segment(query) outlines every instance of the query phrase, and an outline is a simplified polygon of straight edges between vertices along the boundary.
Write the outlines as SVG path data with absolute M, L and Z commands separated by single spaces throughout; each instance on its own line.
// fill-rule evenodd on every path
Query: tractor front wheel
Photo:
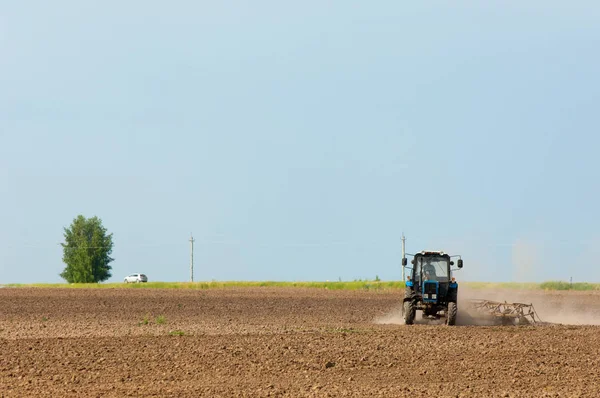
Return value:
M 452 326 L 456 324 L 457 312 L 457 304 L 454 302 L 450 302 L 448 303 L 446 324 L 450 326 Z
M 404 314 L 405 324 L 408 325 L 412 325 L 414 322 L 416 313 L 416 309 L 414 303 L 411 301 L 405 301 L 404 304 Z

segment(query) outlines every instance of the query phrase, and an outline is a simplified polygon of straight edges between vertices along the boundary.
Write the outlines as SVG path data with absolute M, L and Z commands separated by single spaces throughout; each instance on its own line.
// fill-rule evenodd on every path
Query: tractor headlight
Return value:
M 431 295 L 432 299 L 437 299 L 437 295 L 435 294 L 433 294 Z

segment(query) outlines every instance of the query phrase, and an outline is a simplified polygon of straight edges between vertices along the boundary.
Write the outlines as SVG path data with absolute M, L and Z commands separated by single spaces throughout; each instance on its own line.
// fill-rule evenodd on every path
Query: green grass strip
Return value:
M 404 289 L 404 282 L 396 281 L 363 281 L 335 282 L 299 282 L 277 281 L 211 281 L 209 282 L 166 282 L 128 283 L 108 283 L 74 284 L 61 283 L 51 284 L 7 284 L 6 287 L 28 287 L 51 288 L 90 288 L 109 289 L 119 288 L 142 289 L 150 288 L 161 289 L 193 289 L 197 290 L 210 289 L 238 288 L 267 287 L 298 288 L 311 288 L 337 290 L 363 290 Z

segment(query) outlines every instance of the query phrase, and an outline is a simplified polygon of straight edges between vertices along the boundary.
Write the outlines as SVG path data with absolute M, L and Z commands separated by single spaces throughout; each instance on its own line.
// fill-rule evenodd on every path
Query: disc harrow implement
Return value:
M 490 318 L 504 325 L 524 325 L 542 323 L 532 304 L 500 302 L 487 300 L 476 299 L 470 301 L 471 309 L 482 316 Z

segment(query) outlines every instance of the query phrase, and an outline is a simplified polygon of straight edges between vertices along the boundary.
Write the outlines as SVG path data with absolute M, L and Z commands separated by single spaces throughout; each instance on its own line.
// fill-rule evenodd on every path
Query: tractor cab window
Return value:
M 419 256 L 417 259 L 417 264 L 415 270 L 415 279 L 419 281 L 425 281 L 429 280 L 441 282 L 445 282 L 449 281 L 448 268 L 448 259 L 441 257 L 429 257 Z

